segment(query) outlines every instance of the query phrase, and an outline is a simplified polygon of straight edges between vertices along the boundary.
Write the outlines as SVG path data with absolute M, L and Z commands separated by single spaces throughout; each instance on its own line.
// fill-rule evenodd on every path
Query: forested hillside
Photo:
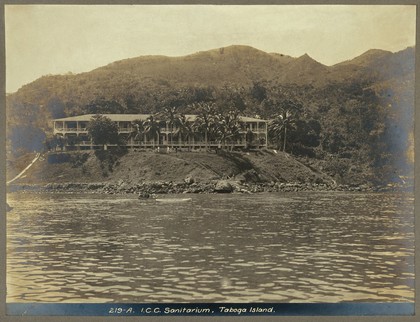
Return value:
M 411 155 L 414 106 L 414 47 L 395 53 L 379 50 L 371 50 L 356 58 L 330 67 L 320 64 L 307 55 L 296 58 L 274 53 L 268 53 L 246 46 L 231 46 L 180 57 L 146 56 L 119 61 L 86 73 L 74 75 L 54 75 L 42 77 L 7 96 L 7 114 L 8 148 L 15 155 L 42 148 L 44 139 L 51 135 L 52 118 L 89 113 L 157 113 L 167 107 L 176 108 L 178 113 L 195 113 L 197 105 L 209 104 L 215 107 L 220 114 L 234 109 L 242 115 L 277 120 L 280 127 L 288 126 L 287 142 L 279 129 L 273 126 L 270 137 L 272 147 L 282 149 L 285 140 L 286 151 L 302 158 L 307 158 L 309 163 L 320 161 L 326 170 L 339 176 L 353 171 L 365 176 L 370 181 L 392 181 L 400 175 L 410 175 L 413 160 Z M 286 115 L 289 119 L 287 125 L 280 122 Z

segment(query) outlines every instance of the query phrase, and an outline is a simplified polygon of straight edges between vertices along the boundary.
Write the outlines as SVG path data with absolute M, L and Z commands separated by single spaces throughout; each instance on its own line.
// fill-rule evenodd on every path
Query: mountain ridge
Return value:
M 36 106 L 40 110 L 46 109 L 61 110 L 60 113 L 46 111 L 44 126 L 48 127 L 47 122 L 51 117 L 86 113 L 88 106 L 98 101 L 113 102 L 112 105 L 120 105 L 119 109 L 112 109 L 107 112 L 130 113 L 155 113 L 167 105 L 184 106 L 200 101 L 214 101 L 216 97 L 225 96 L 224 105 L 233 104 L 242 111 L 252 109 L 248 113 L 263 113 L 266 118 L 270 111 L 254 111 L 265 107 L 250 108 L 250 104 L 260 104 L 266 97 L 261 86 L 290 88 L 284 93 L 308 86 L 327 96 L 336 95 L 322 90 L 333 84 L 359 84 L 364 88 L 375 88 L 376 91 L 389 84 L 402 84 L 407 81 L 414 83 L 414 57 L 415 51 L 413 47 L 394 53 L 381 50 L 370 50 L 352 60 L 332 66 L 323 65 L 306 54 L 296 58 L 279 54 L 267 53 L 249 46 L 233 45 L 178 57 L 155 55 L 142 56 L 120 60 L 84 73 L 44 76 L 20 88 L 17 92 L 7 95 L 6 101 L 8 108 L 7 120 L 10 124 L 19 123 L 20 116 L 10 107 L 16 103 Z M 251 91 L 252 99 L 258 102 L 247 102 L 243 100 L 244 91 Z M 59 101 L 61 107 L 53 106 L 55 101 Z M 306 96 L 301 92 L 293 95 Z
M 211 70 L 227 68 L 234 69 L 234 72 L 238 72 L 235 68 L 239 66 L 256 64 L 257 61 L 262 66 L 263 72 L 257 73 L 250 66 L 248 69 L 250 78 L 259 79 L 265 78 L 272 79 L 281 74 L 283 82 L 290 83 L 304 83 L 307 79 L 298 80 L 292 73 L 296 73 L 296 69 L 302 68 L 308 70 L 311 68 L 306 65 L 312 65 L 319 77 L 315 80 L 312 74 L 308 81 L 314 85 L 325 85 L 325 81 L 321 81 L 318 79 L 325 77 L 324 73 L 340 73 L 341 69 L 346 73 L 349 66 L 357 65 L 358 68 L 365 67 L 375 60 L 389 58 L 399 54 L 406 53 L 410 51 L 414 51 L 413 46 L 395 53 L 378 49 L 371 49 L 360 55 L 352 59 L 348 60 L 329 66 L 322 64 L 306 54 L 297 57 L 293 57 L 279 53 L 268 53 L 250 46 L 242 45 L 233 45 L 225 47 L 217 48 L 181 56 L 150 55 L 140 56 L 118 60 L 90 71 L 70 75 L 74 78 L 83 77 L 92 73 L 103 73 L 120 69 L 126 73 L 135 72 L 141 72 L 143 77 L 171 77 L 175 73 L 180 73 L 185 77 L 192 72 L 187 73 L 183 72 L 185 65 L 193 63 L 202 65 L 200 72 L 203 72 L 203 67 Z M 46 77 L 69 76 L 62 74 L 43 76 L 29 83 L 24 85 L 16 92 L 10 94 L 16 93 L 23 88 L 36 82 L 40 79 Z M 218 77 L 225 77 L 229 82 L 229 75 L 233 73 L 230 71 L 225 73 L 217 71 Z M 196 83 L 196 79 L 192 76 L 191 81 Z M 299 74 L 303 77 L 305 73 L 301 71 Z M 234 78 L 233 81 L 241 81 Z M 269 75 L 271 71 L 274 75 Z M 293 69 L 288 72 L 287 69 Z M 200 81 L 206 81 L 202 79 Z

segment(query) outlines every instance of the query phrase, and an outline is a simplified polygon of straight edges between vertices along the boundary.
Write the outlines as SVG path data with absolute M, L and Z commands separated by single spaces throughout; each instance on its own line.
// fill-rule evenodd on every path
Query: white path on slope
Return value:
M 40 153 L 37 153 L 35 157 L 29 165 L 15 177 L 6 183 L 8 184 L 16 180 L 22 176 L 38 159 L 40 157 Z

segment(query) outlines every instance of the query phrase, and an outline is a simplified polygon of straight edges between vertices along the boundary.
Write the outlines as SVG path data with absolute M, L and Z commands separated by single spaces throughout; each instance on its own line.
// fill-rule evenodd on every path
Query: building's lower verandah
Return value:
M 161 147 L 194 149 L 211 147 L 246 147 L 250 145 L 257 148 L 267 147 L 268 121 L 262 119 L 239 116 L 239 120 L 242 125 L 237 138 L 233 140 L 226 140 L 225 142 L 215 141 L 210 139 L 206 140 L 204 133 L 196 132 L 183 139 L 181 135 L 176 135 L 178 128 L 169 126 L 169 122 L 159 121 L 159 138 L 152 139 L 151 137 L 144 133 L 140 135 L 132 135 L 136 132 L 135 121 L 146 121 L 150 115 L 146 114 L 102 114 L 117 123 L 119 136 L 123 139 L 124 145 L 128 147 L 134 147 L 154 148 Z M 58 135 L 64 139 L 64 147 L 67 149 L 94 149 L 100 146 L 93 144 L 88 134 L 87 127 L 94 114 L 86 114 L 77 116 L 62 118 L 53 120 L 54 124 L 54 135 Z M 186 115 L 187 122 L 194 122 L 197 116 L 195 115 Z

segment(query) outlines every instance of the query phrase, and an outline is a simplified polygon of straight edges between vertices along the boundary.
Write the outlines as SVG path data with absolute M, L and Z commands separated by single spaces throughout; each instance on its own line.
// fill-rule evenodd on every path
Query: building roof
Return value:
M 107 117 L 115 122 L 132 122 L 136 120 L 146 120 L 152 114 L 100 114 Z M 90 121 L 92 117 L 97 114 L 85 114 L 81 115 L 63 118 L 55 119 L 52 121 Z M 269 122 L 266 120 L 242 116 L 239 116 L 241 122 Z M 187 120 L 194 121 L 198 115 L 191 114 L 186 114 L 185 116 Z

